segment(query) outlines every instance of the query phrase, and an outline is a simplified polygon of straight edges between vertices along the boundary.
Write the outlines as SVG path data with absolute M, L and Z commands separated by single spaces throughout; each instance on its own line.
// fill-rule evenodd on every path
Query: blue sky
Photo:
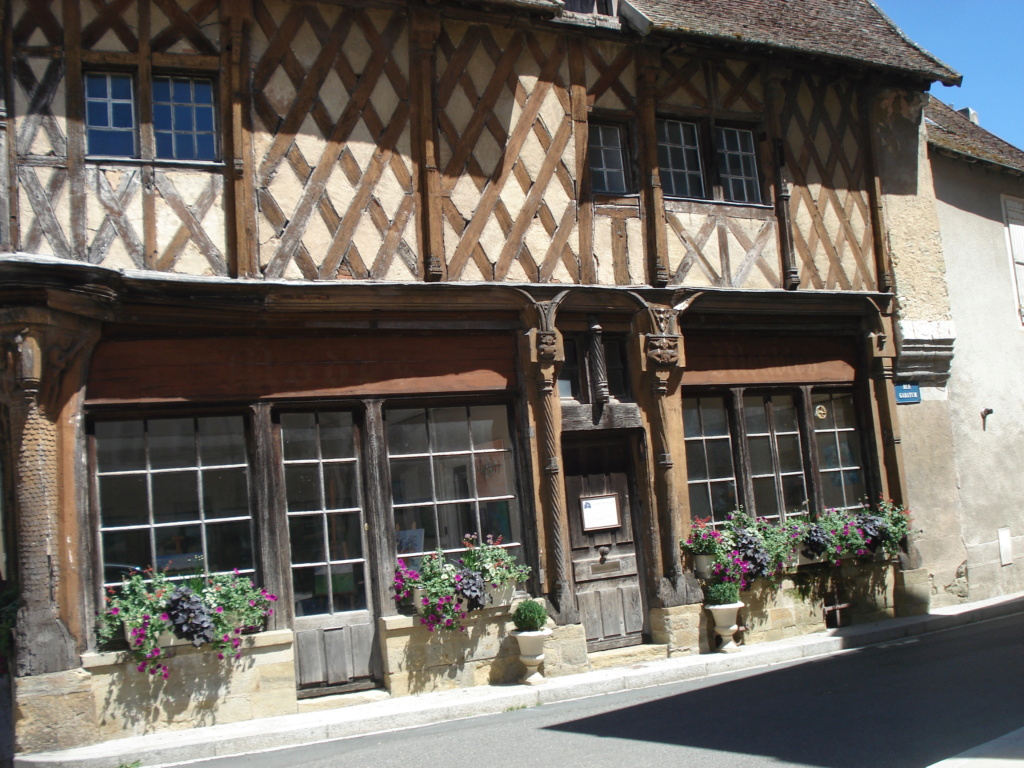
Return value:
M 959 108 L 971 106 L 978 112 L 980 125 L 1018 147 L 1024 149 L 1024 0 L 875 0 L 876 4 L 913 40 L 964 76 L 963 86 L 950 88 L 937 84 L 931 88 L 934 96 Z

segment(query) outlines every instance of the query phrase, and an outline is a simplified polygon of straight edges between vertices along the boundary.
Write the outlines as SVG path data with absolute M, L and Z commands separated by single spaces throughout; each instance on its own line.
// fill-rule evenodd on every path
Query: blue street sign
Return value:
M 921 403 L 921 396 L 919 384 L 897 384 L 895 388 L 897 403 L 902 404 L 917 403 Z

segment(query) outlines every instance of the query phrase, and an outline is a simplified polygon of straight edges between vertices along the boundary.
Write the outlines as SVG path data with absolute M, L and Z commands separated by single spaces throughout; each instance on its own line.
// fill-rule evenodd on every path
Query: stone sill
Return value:
M 261 632 L 250 635 L 243 635 L 243 643 L 240 650 L 247 651 L 251 649 L 293 645 L 294 637 L 292 630 L 285 629 Z M 105 652 L 88 652 L 81 655 L 81 667 L 87 669 L 93 669 L 118 665 L 126 663 L 132 660 L 127 651 L 109 651 Z M 198 649 L 187 644 L 178 646 L 171 646 L 169 652 L 166 657 L 182 654 L 208 653 L 209 649 L 203 648 Z

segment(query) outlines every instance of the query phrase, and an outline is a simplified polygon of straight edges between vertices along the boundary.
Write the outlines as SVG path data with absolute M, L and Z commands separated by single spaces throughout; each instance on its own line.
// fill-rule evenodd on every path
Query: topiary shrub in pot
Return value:
M 714 622 L 714 631 L 721 641 L 717 650 L 724 653 L 737 652 L 740 648 L 734 641 L 733 636 L 738 629 L 736 620 L 738 611 L 744 604 L 739 599 L 739 583 L 732 581 L 721 581 L 708 584 L 704 587 L 705 606 L 712 615 Z
M 551 629 L 545 626 L 549 615 L 544 606 L 538 601 L 528 599 L 519 603 L 512 615 L 512 620 L 517 629 L 512 633 L 518 639 L 520 658 L 526 669 L 525 673 L 520 682 L 530 685 L 536 685 L 544 682 L 544 678 L 538 669 L 544 658 L 543 652 L 544 642 L 552 633 Z

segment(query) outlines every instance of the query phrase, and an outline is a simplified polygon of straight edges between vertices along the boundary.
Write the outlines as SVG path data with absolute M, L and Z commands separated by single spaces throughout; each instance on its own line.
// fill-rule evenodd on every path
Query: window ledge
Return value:
M 289 646 L 293 644 L 295 638 L 291 629 L 271 630 L 242 636 L 243 643 L 240 650 L 249 651 L 259 648 L 266 648 L 278 646 Z M 98 651 L 88 652 L 81 655 L 81 664 L 84 669 L 92 669 L 113 666 L 133 661 L 128 651 Z M 190 645 L 173 646 L 174 650 L 166 656 L 186 654 L 209 653 L 209 648 L 196 649 Z
M 695 199 L 687 198 L 672 198 L 664 197 L 664 206 L 666 211 L 686 213 L 699 213 L 708 214 L 716 211 L 720 212 L 724 209 L 732 217 L 764 220 L 776 218 L 774 206 L 765 204 L 740 203 L 716 200 Z
M 164 159 L 152 159 L 132 158 L 120 156 L 110 156 L 90 155 L 85 158 L 86 164 L 97 165 L 151 166 L 157 168 L 164 168 L 184 170 L 190 169 L 197 170 L 225 170 L 226 164 L 222 161 L 202 161 L 196 160 L 192 161 Z

